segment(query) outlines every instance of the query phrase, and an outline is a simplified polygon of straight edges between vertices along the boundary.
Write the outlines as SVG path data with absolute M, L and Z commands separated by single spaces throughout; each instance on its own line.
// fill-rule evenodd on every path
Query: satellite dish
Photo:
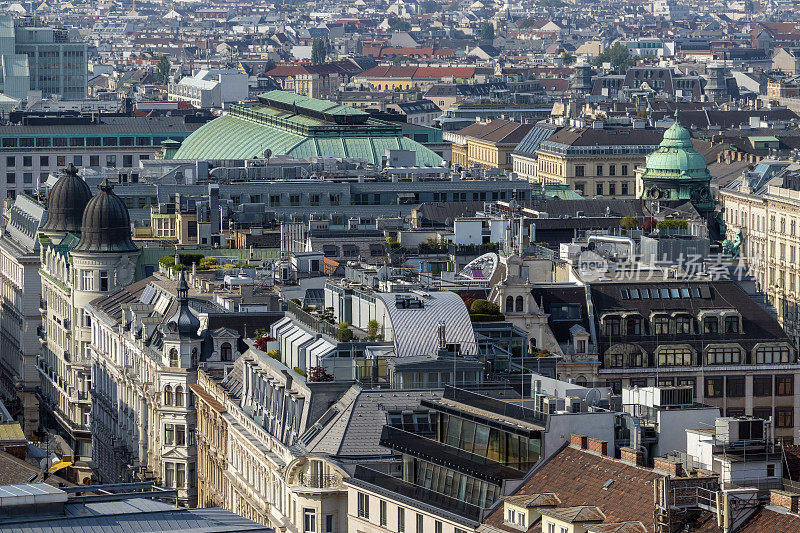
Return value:
M 597 406 L 601 398 L 601 392 L 596 388 L 592 388 L 586 393 L 585 399 L 587 406 Z

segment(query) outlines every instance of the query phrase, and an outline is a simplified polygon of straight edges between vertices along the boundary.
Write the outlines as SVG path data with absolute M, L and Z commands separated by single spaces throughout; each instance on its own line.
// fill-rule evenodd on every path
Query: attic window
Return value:
M 614 480 L 612 479 L 608 479 L 603 485 L 603 490 L 608 490 L 610 487 L 614 482 Z

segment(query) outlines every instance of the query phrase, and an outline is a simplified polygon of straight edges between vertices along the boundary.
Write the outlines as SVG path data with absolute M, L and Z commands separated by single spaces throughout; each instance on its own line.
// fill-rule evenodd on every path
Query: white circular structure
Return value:
M 488 252 L 476 258 L 470 262 L 459 272 L 459 276 L 471 279 L 480 280 L 488 280 L 492 278 L 499 264 L 499 256 L 493 252 Z

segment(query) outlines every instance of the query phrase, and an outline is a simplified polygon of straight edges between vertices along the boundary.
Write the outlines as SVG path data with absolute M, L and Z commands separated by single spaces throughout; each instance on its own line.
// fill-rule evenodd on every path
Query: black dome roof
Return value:
M 113 186 L 105 179 L 99 187 L 100 192 L 91 198 L 83 214 L 80 240 L 73 251 L 80 252 L 130 252 L 138 249 L 131 240 L 130 218 L 128 210 L 124 203 L 113 191 Z
M 197 333 L 200 326 L 200 321 L 189 308 L 188 303 L 188 292 L 189 288 L 183 272 L 179 272 L 178 297 L 179 308 L 168 322 L 168 327 L 169 331 L 184 337 L 197 338 Z
M 77 233 L 81 231 L 83 213 L 92 196 L 91 190 L 84 180 L 78 175 L 77 169 L 70 163 L 64 170 L 62 175 L 50 191 L 47 200 L 47 221 L 40 230 L 44 231 Z

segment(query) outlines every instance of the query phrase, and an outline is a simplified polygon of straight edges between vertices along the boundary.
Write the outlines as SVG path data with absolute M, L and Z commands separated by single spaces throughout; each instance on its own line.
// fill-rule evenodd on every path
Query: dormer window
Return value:
M 221 345 L 220 349 L 220 353 L 221 361 L 232 361 L 232 347 L 230 343 L 226 342 Z
M 740 328 L 739 327 L 739 316 L 725 316 L 725 333 L 739 333 Z
M 605 331 L 606 335 L 620 335 L 621 331 L 621 321 L 620 317 L 616 316 L 610 316 L 605 319 Z
M 710 316 L 703 319 L 703 329 L 704 333 L 709 334 L 715 334 L 719 332 L 719 321 L 718 317 L 714 316 Z
M 692 319 L 688 316 L 680 315 L 675 317 L 675 332 L 678 334 L 691 334 L 691 327 Z

